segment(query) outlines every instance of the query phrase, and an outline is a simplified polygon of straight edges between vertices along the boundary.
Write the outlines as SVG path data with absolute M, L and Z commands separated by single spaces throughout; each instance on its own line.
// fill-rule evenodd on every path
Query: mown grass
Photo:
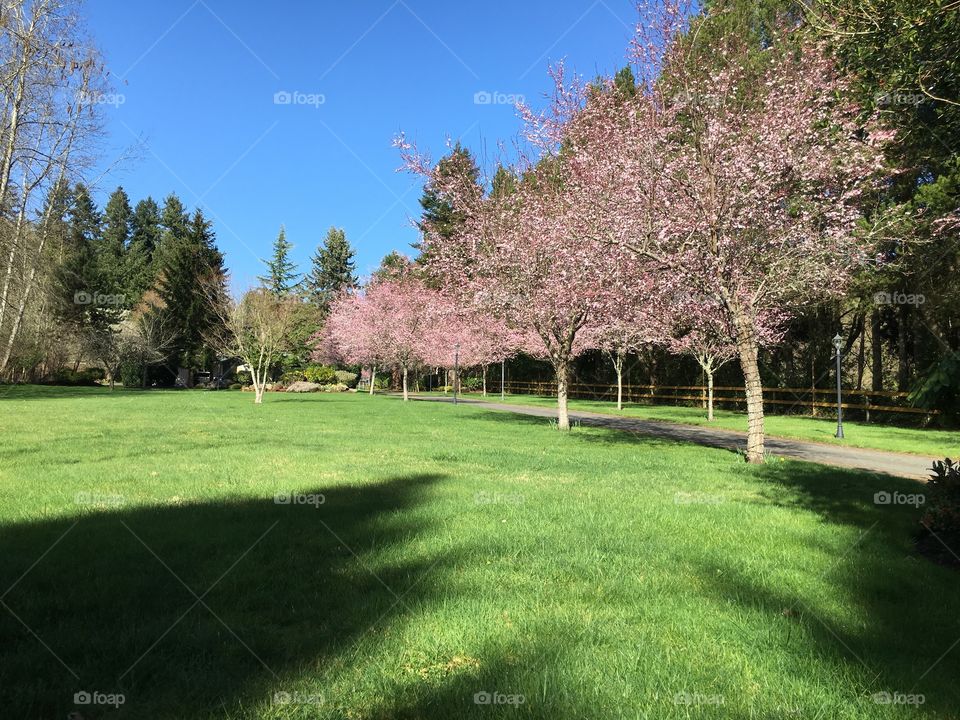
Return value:
M 960 702 L 958 634 L 959 576 L 916 555 L 911 538 L 918 515 L 911 507 L 872 504 L 876 491 L 923 492 L 909 481 L 792 462 L 747 467 L 732 453 L 585 427 L 563 436 L 541 420 L 442 404 L 357 395 L 269 396 L 260 408 L 242 393 L 15 388 L 0 396 L 0 674 L 4 718 L 61 718 L 78 709 L 88 718 L 778 718 L 955 718 Z M 123 693 L 121 707 L 74 706 L 75 692 Z M 923 694 L 923 705 L 877 704 L 877 692 Z M 475 704 L 480 692 L 497 692 L 523 704 Z M 313 495 L 314 504 L 276 504 L 275 493 Z
M 768 435 L 787 438 L 907 453 L 939 458 L 960 456 L 960 431 L 899 427 L 887 424 L 844 421 L 845 439 L 837 439 L 835 435 L 837 424 L 835 419 L 821 419 L 804 416 L 768 414 L 765 418 L 765 427 Z M 708 422 L 704 408 L 626 403 L 622 410 L 617 410 L 616 403 L 611 401 L 573 399 L 569 401 L 570 409 L 742 431 L 747 432 L 747 421 L 745 413 L 716 409 L 714 421 Z M 555 407 L 557 398 L 518 394 L 506 394 L 506 403 Z M 464 396 L 469 399 L 484 399 L 478 394 L 472 393 Z M 500 395 L 495 393 L 488 396 L 491 401 L 499 401 Z

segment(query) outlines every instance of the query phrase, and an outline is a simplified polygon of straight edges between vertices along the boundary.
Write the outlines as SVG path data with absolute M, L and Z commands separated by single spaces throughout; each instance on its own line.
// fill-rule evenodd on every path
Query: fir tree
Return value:
M 325 312 L 336 295 L 346 289 L 355 287 L 358 281 L 355 275 L 355 253 L 347 240 L 343 229 L 330 227 L 324 240 L 318 247 L 312 259 L 312 268 L 305 280 L 310 301 Z
M 102 235 L 97 245 L 97 264 L 99 277 L 104 286 L 104 291 L 113 294 L 124 294 L 127 289 L 126 279 L 127 269 L 127 249 L 131 233 L 132 211 L 128 197 L 122 187 L 118 187 L 110 197 L 105 208 L 103 223 Z M 128 305 L 134 303 L 137 298 L 127 298 Z
M 126 273 L 127 289 L 131 302 L 136 303 L 154 283 L 156 276 L 154 257 L 160 243 L 162 230 L 160 208 L 150 196 L 137 203 L 131 218 L 131 237 L 127 254 Z
M 273 246 L 273 254 L 271 259 L 262 261 L 267 267 L 267 275 L 257 277 L 264 288 L 276 296 L 281 297 L 291 294 L 299 288 L 300 283 L 295 281 L 298 275 L 295 262 L 290 259 L 290 252 L 294 246 L 286 238 L 284 226 L 281 226 L 278 236 Z

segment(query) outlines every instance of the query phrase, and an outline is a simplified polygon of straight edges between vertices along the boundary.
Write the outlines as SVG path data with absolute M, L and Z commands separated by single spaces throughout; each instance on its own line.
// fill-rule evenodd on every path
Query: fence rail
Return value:
M 934 416 L 940 412 L 905 405 L 908 392 L 843 389 L 844 399 L 860 401 L 842 403 L 843 410 L 863 411 L 868 418 L 870 413 L 897 413 Z M 836 408 L 835 388 L 811 388 L 765 387 L 763 393 L 765 405 L 809 410 L 815 416 L 818 408 Z M 623 398 L 625 402 L 658 404 L 653 401 L 677 401 L 706 403 L 707 387 L 700 385 L 676 386 L 644 385 L 623 385 Z M 593 383 L 572 383 L 569 388 L 569 397 L 583 399 L 616 399 L 616 385 Z M 507 381 L 503 387 L 509 393 L 547 396 L 556 394 L 556 382 L 532 381 L 523 382 Z M 730 405 L 745 406 L 744 388 L 735 386 L 714 386 L 714 403 L 718 406 Z M 500 383 L 496 382 L 488 385 L 489 391 L 500 392 Z

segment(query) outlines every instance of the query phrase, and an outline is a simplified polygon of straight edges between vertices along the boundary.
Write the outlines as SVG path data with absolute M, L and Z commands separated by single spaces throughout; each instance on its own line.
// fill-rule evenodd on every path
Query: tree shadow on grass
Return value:
M 862 683 L 843 690 L 861 696 L 870 708 L 873 693 L 924 694 L 925 704 L 907 708 L 917 714 L 952 718 L 960 704 L 960 645 L 952 645 L 960 640 L 960 574 L 919 556 L 913 543 L 921 511 L 908 505 L 875 504 L 874 493 L 882 492 L 907 496 L 925 492 L 923 484 L 901 478 L 844 470 L 804 463 L 772 463 L 754 470 L 761 483 L 759 503 L 814 512 L 826 523 L 852 529 L 843 541 L 808 537 L 804 557 L 823 557 L 822 568 L 786 583 L 775 583 L 745 570 L 742 564 L 712 561 L 699 567 L 699 575 L 711 594 L 781 622 L 784 630 L 778 636 L 756 638 L 775 652 L 790 652 L 791 633 L 797 646 L 801 634 L 808 638 L 805 647 L 813 647 L 821 664 L 843 670 L 846 677 L 859 677 Z M 879 705 L 872 705 L 878 718 L 889 709 Z M 819 589 L 826 585 L 832 589 L 826 597 Z M 749 614 L 741 616 L 749 626 Z
M 3 717 L 64 719 L 71 710 L 81 710 L 85 718 L 194 718 L 225 714 L 271 702 L 273 693 L 308 667 L 320 670 L 344 656 L 358 641 L 435 599 L 432 583 L 418 581 L 455 561 L 450 555 L 425 553 L 415 540 L 428 529 L 416 510 L 439 475 L 400 476 L 376 485 L 319 488 L 282 505 L 271 499 L 224 501 L 216 503 L 109 509 L 115 498 L 87 498 L 107 507 L 85 509 L 76 517 L 8 526 L 1 529 L 0 682 L 4 690 Z M 116 709 L 98 705 L 74 706 L 75 693 L 123 694 L 126 702 Z

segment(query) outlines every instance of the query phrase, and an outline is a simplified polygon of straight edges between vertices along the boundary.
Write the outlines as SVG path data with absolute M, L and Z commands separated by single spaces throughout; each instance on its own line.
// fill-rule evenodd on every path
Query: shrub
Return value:
M 324 384 L 321 389 L 322 392 L 327 392 L 331 393 L 336 392 L 345 392 L 349 389 L 346 384 L 338 383 L 334 383 L 332 384 Z
M 56 373 L 51 380 L 51 383 L 57 385 L 84 386 L 95 385 L 99 381 L 105 379 L 105 372 L 100 368 L 89 368 L 80 371 L 66 370 L 62 370 Z
M 119 377 L 120 381 L 125 388 L 138 388 L 142 386 L 144 366 L 139 363 L 131 360 L 123 363 L 120 368 Z
M 437 390 L 442 392 L 445 393 L 449 393 L 453 390 L 451 385 L 441 385 L 436 388 Z
M 311 365 L 305 369 L 304 374 L 307 381 L 319 384 L 330 384 L 337 382 L 336 371 L 332 367 L 321 365 Z
M 235 375 L 235 382 L 243 386 L 247 386 L 252 385 L 252 373 L 245 371 L 238 371 Z
M 238 383 L 234 383 L 229 385 L 229 390 L 242 390 L 244 386 L 242 384 Z
M 302 382 L 307 379 L 305 373 L 300 370 L 293 370 L 283 373 L 278 381 L 285 385 L 290 385 L 296 382 Z
M 470 377 L 464 379 L 461 384 L 462 389 L 465 391 L 474 391 L 482 389 L 482 379 L 477 377 Z
M 932 473 L 927 485 L 927 508 L 921 520 L 924 549 L 947 560 L 954 559 L 945 546 L 954 547 L 960 546 L 960 463 L 947 458 L 943 461 L 933 462 Z
M 355 388 L 359 379 L 359 374 L 347 371 L 339 370 L 335 372 L 335 377 L 338 383 L 344 384 L 349 388 Z

